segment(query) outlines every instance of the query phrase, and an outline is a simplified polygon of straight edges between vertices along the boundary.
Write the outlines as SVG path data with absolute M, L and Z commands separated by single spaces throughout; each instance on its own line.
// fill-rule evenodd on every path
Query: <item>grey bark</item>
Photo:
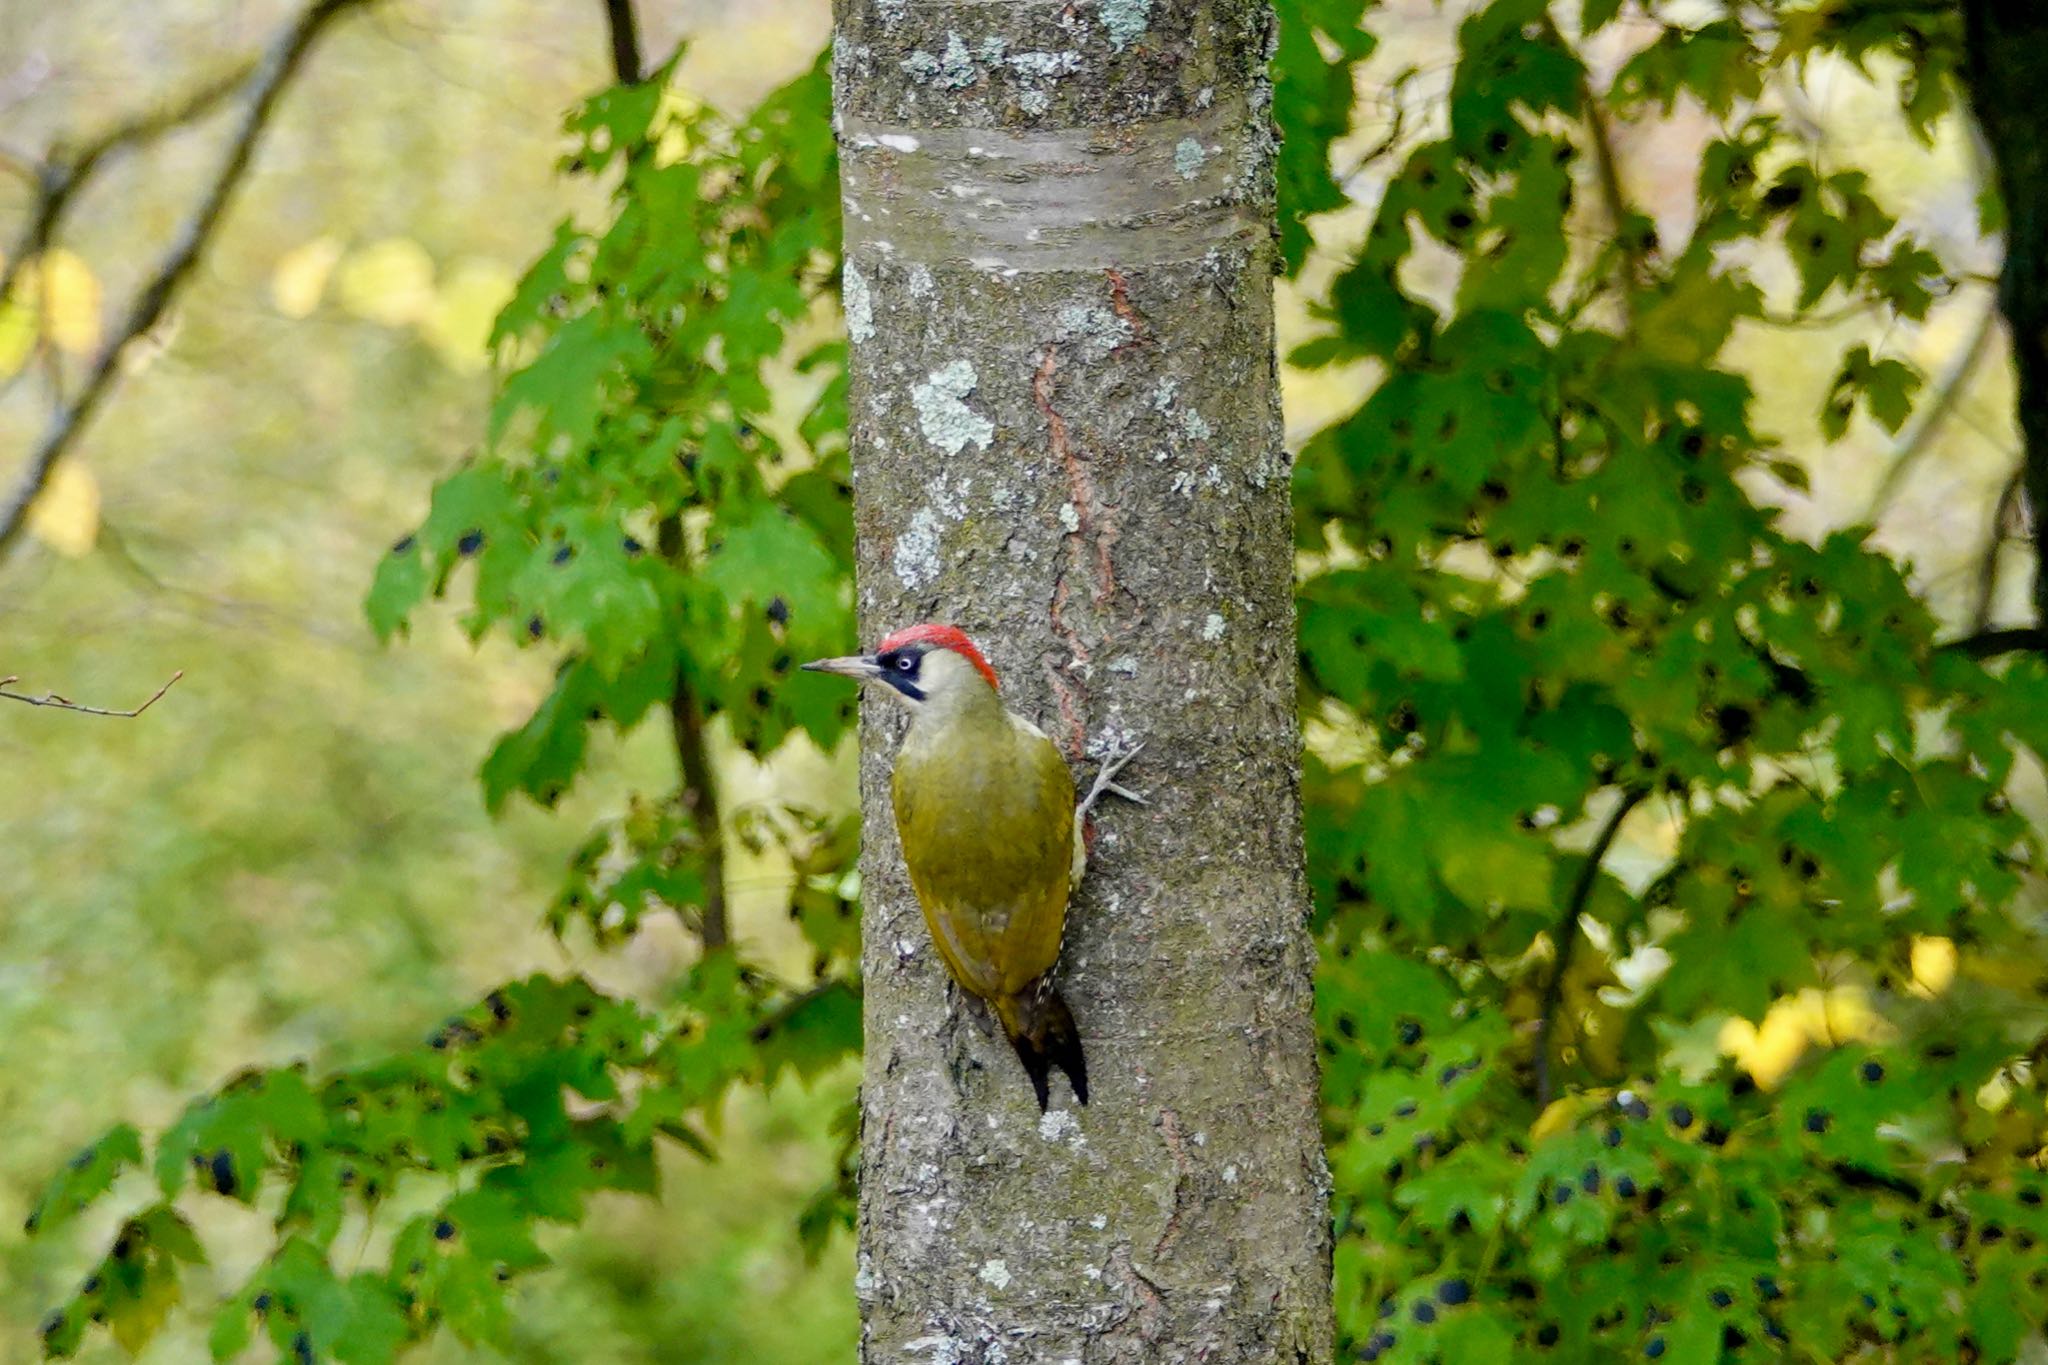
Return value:
M 837 0 L 836 101 L 844 182 L 860 618 L 866 639 L 920 620 L 954 622 L 976 637 L 1003 678 L 1005 699 L 1079 758 L 1142 739 L 1147 749 L 1125 775 L 1153 804 L 1104 806 L 1089 873 L 1072 907 L 1060 975 L 1090 1057 L 1091 1105 L 1076 1109 L 1063 1086 L 1043 1119 L 1010 1049 L 945 979 L 904 876 L 886 787 L 902 717 L 882 700 L 863 700 L 866 1039 L 857 1287 L 867 1362 L 1326 1362 L 1332 1349 L 1327 1178 L 1320 1138 L 1299 809 L 1289 470 L 1280 435 L 1271 302 L 1272 138 L 1265 66 L 1273 18 L 1266 0 Z

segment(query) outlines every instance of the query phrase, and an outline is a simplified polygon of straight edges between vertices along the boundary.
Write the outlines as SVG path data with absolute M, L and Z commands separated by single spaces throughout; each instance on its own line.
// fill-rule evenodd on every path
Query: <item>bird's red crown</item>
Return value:
M 892 633 L 879 642 L 875 650 L 878 655 L 913 644 L 922 644 L 950 650 L 962 656 L 982 675 L 993 689 L 1000 686 L 996 673 L 970 638 L 958 628 L 947 625 L 927 623 L 907 627 Z

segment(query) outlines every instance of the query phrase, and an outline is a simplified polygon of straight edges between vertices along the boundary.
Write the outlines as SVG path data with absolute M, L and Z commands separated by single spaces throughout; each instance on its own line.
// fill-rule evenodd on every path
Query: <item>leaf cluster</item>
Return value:
M 1364 1360 L 1851 1359 L 2009 1360 L 2048 1317 L 2039 1259 L 2043 951 L 2030 886 L 2040 840 L 2006 798 L 2015 770 L 2042 754 L 2040 661 L 1983 666 L 1947 651 L 1906 573 L 1854 526 L 1806 540 L 1785 530 L 1773 506 L 1805 486 L 1802 457 L 1864 413 L 1894 432 L 1910 418 L 1919 378 L 1906 362 L 1854 345 L 1809 432 L 1759 431 L 1752 378 L 1726 356 L 1735 329 L 1800 322 L 1825 305 L 1918 320 L 1949 282 L 1937 252 L 1905 233 L 1856 170 L 1824 171 L 1776 115 L 1764 85 L 1829 52 L 1862 63 L 1880 46 L 1914 62 L 1900 95 L 1910 124 L 1927 133 L 1956 95 L 1945 24 L 1920 43 L 1880 43 L 1850 4 L 1687 26 L 1663 21 L 1598 95 L 1579 45 L 1536 0 L 1495 0 L 1463 22 L 1443 135 L 1410 148 L 1296 364 L 1374 361 L 1385 374 L 1356 410 L 1309 441 L 1298 467 L 1302 670 L 1314 742 L 1305 789 L 1325 963 L 1317 994 L 1339 1225 L 1339 1314 L 1348 1349 Z M 1607 121 L 1655 117 L 1686 100 L 1721 124 L 1699 163 L 1696 227 L 1666 243 L 1615 180 Z M 1425 250 L 1456 256 L 1455 283 L 1425 290 L 1413 266 Z M 1959 953 L 1965 986 L 1915 971 L 1940 948 Z M 1599 863 L 1618 827 L 1641 851 L 1626 871 Z M 1768 305 L 1780 277 L 1795 280 L 1789 320 Z M 1575 251 L 1573 226 L 1592 208 L 1599 240 Z M 1587 31 L 1613 20 L 1617 5 L 1587 4 Z
M 844 432 L 844 346 L 829 323 L 838 262 L 837 175 L 823 62 L 734 121 L 673 88 L 674 58 L 649 81 L 602 91 L 570 114 L 565 173 L 610 186 L 599 222 L 563 222 L 498 319 L 490 337 L 499 380 L 485 444 L 436 487 L 427 517 L 379 563 L 365 609 L 381 638 L 402 634 L 430 598 L 455 598 L 472 639 L 496 631 L 557 661 L 553 686 L 527 720 L 500 738 L 479 773 L 491 809 L 518 795 L 551 806 L 590 765 L 594 730 L 712 724 L 749 752 L 766 755 L 797 734 L 831 747 L 851 716 L 842 690 L 792 671 L 792 660 L 841 651 L 851 633 L 851 520 Z M 508 982 L 417 1048 L 323 1078 L 300 1066 L 246 1073 L 194 1104 L 146 1150 L 135 1128 L 118 1126 L 50 1184 L 28 1227 L 49 1235 L 103 1202 L 133 1208 L 102 1261 L 44 1324 L 44 1353 L 68 1358 L 95 1324 L 132 1351 L 148 1342 L 183 1298 L 181 1268 L 207 1259 L 184 1209 L 194 1200 L 228 1198 L 271 1217 L 275 1248 L 214 1313 L 211 1351 L 225 1361 L 266 1340 L 284 1361 L 384 1362 L 444 1327 L 471 1344 L 506 1341 L 509 1283 L 548 1261 L 537 1236 L 546 1225 L 576 1223 L 596 1190 L 655 1193 L 659 1138 L 710 1159 L 721 1099 L 733 1085 L 819 1075 L 859 1049 L 858 940 L 850 830 L 810 809 L 776 802 L 733 813 L 742 843 L 785 855 L 794 871 L 788 909 L 812 955 L 810 980 L 790 983 L 714 944 L 657 1005 L 612 998 L 576 975 Z M 634 795 L 584 841 L 545 920 L 556 934 L 615 946 L 658 911 L 700 928 L 721 834 L 685 790 Z M 846 1160 L 805 1216 L 812 1245 L 850 1219 Z

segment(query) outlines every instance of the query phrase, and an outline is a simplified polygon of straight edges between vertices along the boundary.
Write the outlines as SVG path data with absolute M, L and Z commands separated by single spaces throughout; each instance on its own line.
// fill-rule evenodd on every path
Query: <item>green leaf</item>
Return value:
M 1623 0 L 1583 0 L 1580 17 L 1581 32 L 1589 36 L 1613 21 L 1618 15 L 1622 7 Z
M 1845 434 L 1849 417 L 1858 401 L 1866 405 L 1872 417 L 1887 431 L 1896 434 L 1910 417 L 1914 397 L 1924 378 L 1913 366 L 1894 358 L 1874 359 L 1867 345 L 1857 345 L 1848 352 L 1821 412 L 1821 428 L 1831 441 Z
M 1717 118 L 1728 119 L 1738 102 L 1754 101 L 1761 92 L 1764 67 L 1749 33 L 1738 20 L 1717 20 L 1692 31 L 1667 26 L 1657 40 L 1628 61 L 1616 78 L 1615 89 L 1629 101 L 1654 101 L 1669 115 L 1680 95 L 1689 92 Z
M 118 1124 L 72 1157 L 63 1170 L 48 1182 L 27 1220 L 27 1230 L 33 1235 L 46 1235 L 59 1229 L 108 1192 L 124 1171 L 142 1166 L 143 1156 L 140 1133 L 132 1124 Z
M 425 598 L 431 583 L 429 571 L 415 537 L 406 536 L 379 562 L 371 588 L 365 600 L 365 612 L 370 625 L 380 642 L 388 643 L 392 636 L 402 631 L 412 610 Z

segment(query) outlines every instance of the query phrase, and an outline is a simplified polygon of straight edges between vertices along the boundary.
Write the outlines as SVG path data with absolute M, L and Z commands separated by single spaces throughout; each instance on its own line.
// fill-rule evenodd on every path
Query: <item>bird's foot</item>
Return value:
M 1121 751 L 1114 751 L 1104 758 L 1092 786 L 1079 804 L 1079 815 L 1084 820 L 1103 796 L 1112 794 L 1140 805 L 1150 804 L 1144 796 L 1115 782 L 1115 777 L 1145 746 L 1141 741 Z

